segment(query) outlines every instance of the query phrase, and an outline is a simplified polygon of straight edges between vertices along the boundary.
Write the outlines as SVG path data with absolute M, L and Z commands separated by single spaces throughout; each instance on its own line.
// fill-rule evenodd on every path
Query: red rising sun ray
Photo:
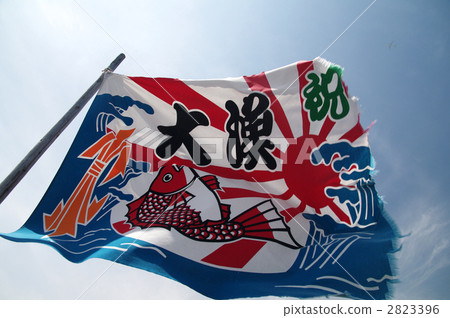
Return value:
M 225 128 L 225 123 L 228 117 L 228 112 L 211 101 L 191 88 L 181 80 L 168 78 L 159 78 L 155 79 L 151 78 L 134 77 L 130 77 L 132 80 L 158 98 L 171 105 L 176 101 L 180 102 L 190 110 L 197 109 L 205 113 L 209 118 L 211 126 L 221 130 Z
M 270 84 L 264 72 L 258 75 L 248 76 L 243 76 L 249 87 L 252 91 L 257 91 L 265 93 L 269 98 L 271 102 L 270 108 L 274 115 L 275 121 L 280 129 L 280 130 L 285 138 L 294 138 L 293 134 L 287 118 L 280 103 L 271 89 Z
M 341 140 L 347 140 L 352 143 L 368 131 L 368 129 L 366 130 L 365 131 L 360 123 L 360 119 L 358 114 L 358 121 L 353 128 L 352 128 L 339 138 Z
M 299 62 L 297 65 L 298 72 L 299 76 L 299 79 L 300 105 L 304 105 L 304 100 L 301 92 L 303 87 L 304 87 L 308 84 L 308 80 L 306 79 L 306 75 L 309 71 L 313 70 L 313 62 L 311 61 L 309 62 Z M 310 127 L 310 123 L 308 117 L 308 112 L 302 107 L 301 106 L 302 118 L 302 125 L 303 129 L 302 134 L 304 136 L 309 135 Z
M 299 214 L 303 213 L 305 209 L 301 203 L 298 207 L 291 208 L 285 209 L 280 211 L 280 213 L 284 218 L 286 223 L 288 223 L 289 222 Z M 305 207 L 307 206 L 305 205 L 304 205 Z
M 336 122 L 332 120 L 328 117 L 327 116 L 322 126 L 320 131 L 319 136 L 321 139 L 326 140 L 327 137 L 331 131 L 334 126 L 335 126 Z
M 336 215 L 340 220 L 348 224 L 351 224 L 351 221 L 348 215 L 343 212 L 341 208 L 334 203 L 334 201 L 332 201 L 329 205 L 329 206 L 331 209 Z
M 284 156 L 286 155 L 284 151 L 283 153 L 277 146 L 272 152 L 272 154 L 276 157 L 281 159 L 286 157 Z

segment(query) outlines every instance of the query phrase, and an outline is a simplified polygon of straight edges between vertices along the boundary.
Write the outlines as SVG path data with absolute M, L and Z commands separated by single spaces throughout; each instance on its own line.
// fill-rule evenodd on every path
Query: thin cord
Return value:
M 372 6 L 377 0 L 374 0 L 357 18 L 337 37 L 320 55 L 318 56 L 320 57 L 332 46 L 333 46 L 336 41 L 341 38 L 342 35 L 347 32 L 350 27 L 352 27 L 355 22 Z

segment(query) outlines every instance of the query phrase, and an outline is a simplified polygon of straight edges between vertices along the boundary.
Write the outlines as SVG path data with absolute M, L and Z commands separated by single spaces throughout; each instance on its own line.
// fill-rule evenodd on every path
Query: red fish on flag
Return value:
M 388 297 L 395 275 L 390 254 L 396 250 L 397 231 L 394 224 L 386 217 L 372 177 L 374 166 L 365 129 L 360 125 L 358 101 L 349 95 L 340 67 L 319 58 L 312 61 L 303 61 L 257 75 L 213 80 L 187 80 L 134 77 L 108 73 L 58 173 L 41 202 L 22 228 L 13 233 L 0 235 L 11 240 L 40 242 L 52 246 L 70 261 L 80 262 L 92 257 L 99 257 L 160 274 L 184 284 L 207 296 L 218 299 L 274 295 L 279 296 L 312 297 L 328 295 L 346 295 L 354 298 L 375 299 Z
M 174 228 L 185 236 L 196 240 L 218 242 L 233 241 L 243 237 L 254 238 L 262 240 L 271 240 L 295 248 L 301 247 L 293 239 L 288 228 L 274 206 L 270 201 L 265 201 L 249 209 L 230 220 L 230 205 L 222 204 L 216 195 L 211 199 L 217 201 L 218 205 L 216 209 L 212 209 L 204 203 L 208 196 L 209 192 L 213 193 L 220 189 L 219 184 L 216 177 L 212 175 L 201 177 L 191 168 L 173 165 L 174 166 L 163 166 L 151 185 L 148 192 L 138 199 L 129 204 L 128 222 L 141 228 L 157 227 Z

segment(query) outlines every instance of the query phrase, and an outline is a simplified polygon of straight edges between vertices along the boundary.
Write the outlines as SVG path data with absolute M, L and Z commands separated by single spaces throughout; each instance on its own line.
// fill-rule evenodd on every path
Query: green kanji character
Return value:
M 311 121 L 319 121 L 325 118 L 329 111 L 332 118 L 336 120 L 344 118 L 349 112 L 349 104 L 344 92 L 341 76 L 342 70 L 335 66 L 330 66 L 325 74 L 321 74 L 320 78 L 316 73 L 309 73 L 306 77 L 310 82 L 304 89 L 303 94 L 305 98 L 304 107 L 309 111 Z M 337 75 L 337 83 L 336 87 L 333 91 L 329 92 L 329 85 L 332 81 L 335 74 Z M 338 113 L 338 98 L 340 99 L 342 108 Z

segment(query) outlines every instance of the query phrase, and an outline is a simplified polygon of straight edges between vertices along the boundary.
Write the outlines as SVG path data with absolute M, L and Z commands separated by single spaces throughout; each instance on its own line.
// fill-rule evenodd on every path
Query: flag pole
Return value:
M 35 163 L 62 132 L 72 121 L 85 105 L 99 89 L 104 79 L 106 72 L 113 72 L 125 58 L 125 55 L 121 52 L 102 73 L 100 76 L 66 113 L 53 127 L 32 149 L 8 176 L 4 180 L 0 185 L 0 204 L 2 202 L 27 173 Z

